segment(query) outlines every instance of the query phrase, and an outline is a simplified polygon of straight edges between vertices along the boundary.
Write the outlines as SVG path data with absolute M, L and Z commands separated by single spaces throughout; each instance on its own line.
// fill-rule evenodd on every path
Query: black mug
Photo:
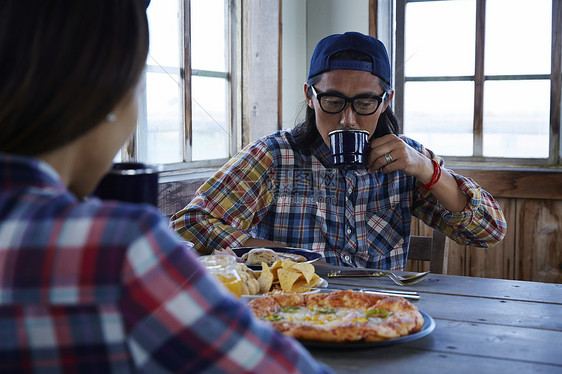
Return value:
M 115 163 L 107 174 L 102 179 L 92 194 L 103 200 L 114 200 L 135 203 L 149 203 L 156 207 L 158 206 L 158 177 L 160 168 L 157 166 L 146 165 L 142 163 L 128 162 L 123 163 Z
M 368 138 L 369 138 L 369 132 L 364 130 L 350 129 L 342 129 L 340 130 L 336 130 L 329 133 L 330 145 L 332 157 L 332 161 L 335 167 L 346 170 L 355 170 L 367 167 L 368 157 L 370 149 Z

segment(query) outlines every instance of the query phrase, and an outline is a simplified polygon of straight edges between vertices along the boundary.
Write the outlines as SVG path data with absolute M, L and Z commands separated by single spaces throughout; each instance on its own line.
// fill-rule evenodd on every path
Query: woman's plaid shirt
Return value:
M 463 212 L 453 213 L 445 210 L 433 196 L 421 186 L 419 181 L 399 171 L 387 174 L 378 171 L 372 175 L 365 170 L 343 171 L 332 168 L 329 149 L 320 138 L 310 149 L 303 150 L 296 146 L 290 131 L 281 131 L 258 140 L 238 153 L 199 189 L 195 197 L 187 206 L 172 217 L 172 227 L 186 239 L 194 242 L 201 253 L 208 253 L 215 249 L 240 246 L 250 237 L 266 239 L 296 247 L 311 249 L 322 254 L 327 262 L 339 265 L 401 270 L 405 267 L 411 229 L 411 215 L 416 216 L 430 226 L 441 230 L 460 244 L 483 247 L 493 246 L 505 236 L 506 225 L 502 210 L 493 197 L 472 180 L 451 172 L 463 192 L 471 199 Z M 420 144 L 406 137 L 400 138 L 419 152 L 428 154 L 442 165 L 444 161 Z
M 330 371 L 315 362 L 304 348 L 293 340 L 281 335 L 257 321 L 243 303 L 236 300 L 202 268 L 177 235 L 169 230 L 168 223 L 156 209 L 149 206 L 107 202 L 91 199 L 82 203 L 68 192 L 55 171 L 47 164 L 26 158 L 0 154 L 0 373 L 206 373 L 324 373 Z

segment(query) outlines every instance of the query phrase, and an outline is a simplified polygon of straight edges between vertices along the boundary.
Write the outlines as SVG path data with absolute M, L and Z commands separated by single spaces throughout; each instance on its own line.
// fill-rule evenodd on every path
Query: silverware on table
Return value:
M 425 279 L 430 272 L 415 273 L 411 274 L 403 275 L 398 275 L 392 272 L 386 271 L 375 271 L 364 269 L 354 269 L 352 270 L 338 270 L 332 271 L 327 274 L 328 278 L 343 277 L 379 277 L 384 276 L 390 278 L 395 284 L 403 286 L 412 285 L 420 282 Z
M 401 297 L 409 299 L 419 300 L 420 296 L 417 292 L 407 291 L 386 290 L 380 289 L 373 289 L 351 288 L 347 288 L 341 287 L 343 288 L 327 287 L 310 287 L 309 289 L 313 290 L 328 291 L 338 291 L 345 290 L 349 289 L 353 291 L 362 292 L 370 294 L 382 295 L 387 296 L 394 296 Z

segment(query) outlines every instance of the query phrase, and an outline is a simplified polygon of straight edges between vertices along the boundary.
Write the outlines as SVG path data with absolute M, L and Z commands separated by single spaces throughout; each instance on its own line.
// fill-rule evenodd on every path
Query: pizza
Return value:
M 417 307 L 401 297 L 393 297 L 371 294 L 348 290 L 342 290 L 329 293 L 305 294 L 284 294 L 267 296 L 256 299 L 248 303 L 254 315 L 283 334 L 291 336 L 299 340 L 329 342 L 373 342 L 405 336 L 415 333 L 421 330 L 424 324 L 424 319 Z

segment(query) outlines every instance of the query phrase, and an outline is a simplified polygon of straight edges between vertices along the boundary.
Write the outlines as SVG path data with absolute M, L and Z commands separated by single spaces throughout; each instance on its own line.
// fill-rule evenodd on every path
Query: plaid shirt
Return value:
M 245 305 L 236 300 L 203 269 L 157 210 L 147 205 L 136 205 L 90 199 L 80 203 L 66 188 L 57 173 L 48 164 L 29 158 L 0 154 L 0 373 L 125 373 L 134 372 L 157 373 L 171 372 L 196 373 L 205 372 L 306 373 L 330 371 L 315 362 L 304 348 L 290 338 L 282 336 L 254 319 Z
M 412 214 L 430 226 L 443 231 L 458 243 L 482 247 L 493 246 L 505 236 L 506 224 L 501 209 L 492 196 L 478 186 L 474 181 L 451 172 L 462 190 L 471 200 L 463 212 L 449 212 L 413 177 L 407 176 L 401 171 L 385 174 L 380 171 L 369 173 L 365 170 L 345 171 L 334 169 L 330 160 L 330 151 L 320 137 L 311 149 L 299 149 L 295 144 L 290 131 L 281 131 L 261 139 L 248 146 L 236 155 L 200 188 L 192 201 L 172 217 L 172 227 L 186 239 L 195 242 L 200 253 L 208 253 L 214 249 L 240 246 L 250 237 L 267 239 L 294 247 L 306 248 L 322 253 L 326 261 L 332 264 L 398 270 L 404 269 L 409 246 Z M 420 152 L 429 155 L 443 166 L 443 161 L 420 144 L 406 137 L 400 138 Z

